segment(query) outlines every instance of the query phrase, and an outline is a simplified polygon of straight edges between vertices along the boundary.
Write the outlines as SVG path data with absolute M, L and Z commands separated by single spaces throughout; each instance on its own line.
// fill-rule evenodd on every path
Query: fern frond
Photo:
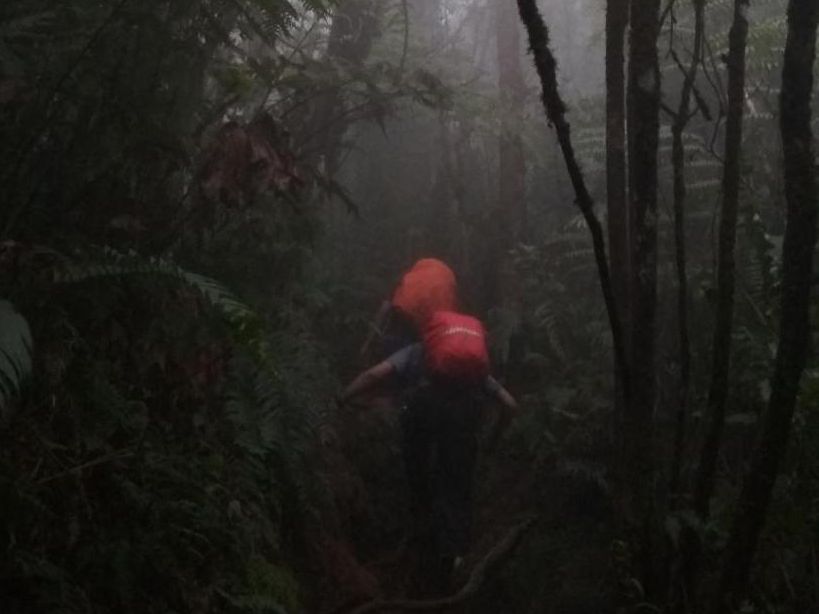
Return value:
M 31 332 L 28 323 L 23 316 L 19 314 L 11 303 L 5 300 L 0 300 L 0 408 L 4 407 L 9 399 L 19 392 L 31 372 L 32 366 L 32 350 L 33 344 Z
M 105 250 L 106 261 L 92 264 L 70 264 L 57 271 L 55 275 L 55 282 L 62 284 L 74 284 L 94 279 L 136 276 L 163 276 L 179 282 L 195 290 L 213 307 L 217 309 L 231 320 L 251 319 L 254 315 L 252 310 L 223 285 L 215 280 L 206 276 L 190 272 L 169 261 L 159 258 L 144 259 L 134 254 L 123 254 L 109 250 Z
M 607 478 L 606 468 L 595 463 L 581 459 L 565 459 L 559 465 L 559 471 L 564 475 L 573 479 L 595 484 L 599 488 L 601 492 L 610 492 L 611 487 Z
M 547 302 L 537 307 L 534 313 L 535 322 L 537 327 L 545 332 L 546 338 L 551 348 L 560 360 L 565 361 L 567 356 L 561 340 L 561 330 L 562 326 L 559 313 L 552 302 Z

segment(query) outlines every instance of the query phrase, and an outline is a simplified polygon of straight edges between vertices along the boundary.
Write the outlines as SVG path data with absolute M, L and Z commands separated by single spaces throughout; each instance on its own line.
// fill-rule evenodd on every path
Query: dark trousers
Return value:
M 410 492 L 411 509 L 415 525 L 414 537 L 419 556 L 419 568 L 428 578 L 427 584 L 438 585 L 438 590 L 445 590 L 454 557 L 466 554 L 471 536 L 473 483 L 475 463 L 477 455 L 477 433 L 480 417 L 480 406 L 473 394 L 465 393 L 445 393 L 430 387 L 422 387 L 407 405 L 402 413 L 403 451 Z

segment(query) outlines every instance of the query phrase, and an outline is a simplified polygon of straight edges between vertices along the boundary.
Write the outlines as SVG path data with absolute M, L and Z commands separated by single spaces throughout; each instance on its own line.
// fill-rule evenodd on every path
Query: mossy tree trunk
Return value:
M 746 592 L 753 558 L 765 520 L 775 480 L 788 443 L 802 374 L 806 362 L 811 331 L 810 303 L 819 206 L 811 116 L 811 102 L 819 4 L 816 0 L 791 0 L 788 9 L 788 29 L 780 101 L 780 126 L 783 144 L 787 217 L 783 251 L 783 275 L 779 339 L 768 407 L 763 418 L 759 437 L 737 506 L 729 539 L 718 592 L 712 601 L 710 611 L 719 614 L 739 602 Z

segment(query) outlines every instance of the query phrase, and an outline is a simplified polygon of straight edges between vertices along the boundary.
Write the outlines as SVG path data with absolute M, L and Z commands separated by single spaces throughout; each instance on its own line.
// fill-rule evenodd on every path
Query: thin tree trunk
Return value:
M 378 9 L 372 0 L 341 0 L 335 12 L 330 30 L 326 58 L 328 62 L 351 67 L 361 66 L 368 56 L 378 30 Z M 341 87 L 332 87 L 318 100 L 313 124 L 321 126 L 333 118 L 339 118 L 320 132 L 317 153 L 324 161 L 324 171 L 327 177 L 333 178 L 338 169 L 339 157 L 343 138 L 349 123 L 349 119 L 342 119 L 346 105 Z
M 627 337 L 630 327 L 627 317 L 629 313 L 628 299 L 630 250 L 627 188 L 625 70 L 625 35 L 628 23 L 629 0 L 608 0 L 606 15 L 606 50 L 605 67 L 606 89 L 606 167 L 607 189 L 607 219 L 609 243 L 609 260 L 611 268 L 613 290 L 618 308 L 618 316 Z M 625 412 L 622 394 L 622 383 L 617 375 L 617 367 L 615 363 L 615 411 L 613 423 L 613 436 L 615 441 L 622 440 L 622 420 Z
M 525 85 L 520 59 L 521 53 L 519 30 L 519 25 L 512 11 L 514 0 L 498 0 L 496 17 L 498 76 L 498 85 L 504 113 L 501 119 L 501 131 L 499 147 L 499 198 L 507 244 L 512 244 L 521 238 L 526 225 L 525 181 L 526 169 L 523 147 L 520 131 L 523 120 Z
M 468 280 L 472 279 L 470 245 L 470 230 L 471 226 L 470 209 L 467 196 L 466 185 L 467 180 L 465 167 L 472 154 L 469 144 L 470 134 L 472 129 L 467 119 L 461 118 L 450 137 L 451 156 L 447 160 L 446 172 L 450 179 L 450 196 L 453 202 L 454 224 L 450 238 L 450 258 L 455 268 L 463 281 L 460 285 L 463 291 L 463 296 L 474 296 L 474 290 L 470 291 Z
M 780 125 L 784 152 L 785 192 L 787 203 L 787 221 L 783 250 L 783 280 L 779 342 L 768 407 L 761 425 L 760 435 L 737 507 L 723 565 L 720 585 L 710 610 L 713 614 L 724 612 L 729 603 L 739 601 L 746 592 L 751 565 L 765 518 L 775 480 L 788 443 L 802 373 L 805 365 L 811 332 L 810 315 L 810 296 L 819 207 L 811 117 L 811 100 L 819 4 L 814 0 L 791 0 L 788 9 L 788 34 L 785 51 L 780 104 Z
M 458 218 L 459 203 L 456 198 L 457 180 L 453 171 L 452 160 L 458 154 L 453 152 L 452 138 L 447 111 L 441 111 L 438 116 L 439 137 L 434 147 L 440 154 L 440 161 L 434 173 L 429 192 L 428 200 L 431 204 L 427 211 L 425 224 L 433 253 L 452 263 L 456 248 L 453 239 Z
M 498 86 L 502 112 L 499 144 L 498 201 L 495 213 L 496 223 L 492 231 L 497 233 L 497 252 L 493 258 L 494 264 L 487 273 L 495 276 L 493 286 L 496 294 L 493 298 L 492 305 L 501 307 L 504 314 L 513 323 L 502 362 L 502 373 L 506 376 L 518 373 L 524 350 L 522 329 L 523 299 L 520 281 L 516 272 L 511 251 L 523 238 L 526 226 L 526 208 L 525 193 L 526 165 L 520 132 L 523 125 L 525 85 L 521 63 L 520 26 L 514 11 L 514 0 L 497 0 L 495 18 L 498 73 Z
M 635 531 L 637 557 L 636 561 L 647 592 L 655 591 L 659 568 L 655 564 L 655 468 L 653 444 L 653 419 L 655 400 L 655 339 L 657 292 L 657 207 L 660 79 L 657 45 L 660 27 L 660 0 L 631 0 L 630 11 L 631 28 L 627 99 L 628 107 L 629 189 L 632 242 L 630 316 L 635 325 L 631 327 L 630 343 L 632 383 L 631 402 L 624 417 L 624 455 L 626 480 L 623 503 L 626 523 Z
M 458 235 L 458 231 L 463 215 L 463 193 L 462 178 L 455 168 L 456 161 L 462 154 L 457 148 L 457 142 L 453 144 L 453 137 L 449 119 L 449 115 L 446 111 L 442 111 L 439 116 L 441 163 L 441 171 L 438 175 L 438 182 L 443 184 L 437 199 L 442 208 L 435 217 L 438 221 L 439 228 L 430 228 L 438 240 L 436 246 L 441 253 L 445 254 L 448 261 L 456 264 L 460 249 L 460 245 L 453 239 Z M 435 199 L 435 186 L 432 193 Z
M 608 0 L 606 16 L 606 58 L 605 62 L 606 80 L 606 159 L 609 253 L 613 289 L 619 310 L 619 315 L 625 331 L 629 328 L 626 318 L 628 311 L 629 247 L 629 221 L 627 197 L 626 133 L 625 128 L 626 105 L 625 94 L 625 35 L 628 22 L 628 0 Z
M 692 0 L 695 13 L 695 31 L 691 62 L 684 78 L 679 104 L 672 127 L 673 205 L 674 213 L 675 261 L 678 285 L 677 291 L 678 331 L 680 377 L 678 382 L 677 407 L 674 440 L 674 447 L 669 486 L 669 492 L 674 499 L 671 505 L 678 506 L 681 487 L 681 478 L 686 438 L 691 355 L 690 350 L 688 318 L 688 305 L 689 301 L 685 233 L 685 201 L 687 195 L 685 181 L 685 153 L 683 133 L 692 115 L 689 109 L 698 67 L 703 58 L 705 0 Z M 675 604 L 675 612 L 684 612 L 695 592 L 695 583 L 693 565 L 697 548 L 696 539 L 692 529 L 687 527 L 683 533 L 680 575 L 674 579 L 672 586 L 672 600 Z
M 710 499 L 713 493 L 716 467 L 725 419 L 725 409 L 728 392 L 735 278 L 735 247 L 740 178 L 740 164 L 744 103 L 745 60 L 748 26 L 747 16 L 748 0 L 735 0 L 733 23 L 729 34 L 728 71 L 728 107 L 726 123 L 725 158 L 722 185 L 723 193 L 719 234 L 717 284 L 717 301 L 714 336 L 713 365 L 707 405 L 710 422 L 701 454 L 694 492 L 694 505 L 696 513 L 703 519 L 708 517 L 710 509 Z
M 520 17 L 527 30 L 530 48 L 542 88 L 542 101 L 548 119 L 554 125 L 569 176 L 575 192 L 577 204 L 591 233 L 596 263 L 611 330 L 618 370 L 624 385 L 624 397 L 628 403 L 630 392 L 630 379 L 621 325 L 618 317 L 607 258 L 603 228 L 594 211 L 594 203 L 588 190 L 572 145 L 570 126 L 565 117 L 566 109 L 558 89 L 556 72 L 558 67 L 549 46 L 549 33 L 538 8 L 535 0 L 517 0 Z
M 735 274 L 734 256 L 738 205 L 744 100 L 745 56 L 748 29 L 747 14 L 748 0 L 734 0 L 734 17 L 729 35 L 728 70 L 728 106 L 726 123 L 725 154 L 722 184 L 722 203 L 719 236 L 717 272 L 717 302 L 714 335 L 713 364 L 707 404 L 709 422 L 694 483 L 693 506 L 696 513 L 703 521 L 710 515 L 710 501 L 714 488 L 715 475 L 724 426 L 729 377 Z M 701 545 L 699 535 L 691 528 L 683 533 L 682 552 L 682 569 L 689 601 L 696 604 L 698 599 L 696 575 L 699 564 Z
M 705 0 L 693 0 L 695 15 L 694 43 L 690 65 L 684 79 L 679 105 L 672 127 L 673 204 L 674 214 L 675 260 L 678 285 L 677 304 L 680 377 L 678 391 L 678 401 L 675 429 L 674 452 L 669 486 L 672 496 L 679 493 L 687 423 L 688 398 L 690 386 L 690 365 L 691 359 L 688 320 L 688 279 L 686 267 L 685 212 L 686 189 L 685 180 L 685 152 L 683 140 L 683 133 L 691 117 L 689 109 L 698 68 L 702 60 L 702 52 L 704 32 L 704 16 Z

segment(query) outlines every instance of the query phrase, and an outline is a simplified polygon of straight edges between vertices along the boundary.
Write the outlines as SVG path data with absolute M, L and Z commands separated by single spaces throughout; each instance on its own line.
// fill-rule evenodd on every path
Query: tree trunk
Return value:
M 607 189 L 607 218 L 609 242 L 609 260 L 611 268 L 612 283 L 620 321 L 625 331 L 631 329 L 627 317 L 629 313 L 628 296 L 630 249 L 627 191 L 625 71 L 625 35 L 628 22 L 628 0 L 608 0 L 606 15 L 606 49 L 605 68 L 606 90 L 606 167 Z M 613 424 L 613 437 L 615 441 L 622 440 L 622 421 L 624 414 L 622 387 L 615 363 L 615 408 Z
M 469 235 L 471 208 L 467 198 L 465 166 L 471 154 L 469 143 L 471 128 L 467 120 L 461 117 L 456 126 L 451 126 L 449 112 L 441 112 L 439 120 L 441 133 L 443 174 L 446 180 L 446 198 L 450 204 L 445 213 L 446 217 L 444 232 L 445 243 L 440 250 L 458 273 L 459 277 L 459 286 L 463 299 L 475 293 L 469 290 L 473 286 L 468 282 L 472 279 Z
M 500 307 L 501 316 L 511 322 L 509 338 L 504 340 L 504 354 L 500 364 L 503 375 L 519 372 L 516 366 L 522 359 L 522 328 L 523 298 L 511 251 L 523 238 L 526 226 L 526 209 L 525 192 L 526 166 L 520 130 L 523 124 L 525 85 L 521 64 L 520 25 L 514 11 L 514 0 L 497 0 L 495 16 L 499 96 L 501 112 L 501 120 L 498 155 L 498 200 L 494 214 L 494 222 L 490 231 L 494 233 L 495 253 L 486 273 L 494 278 L 488 282 L 492 293 L 490 306 Z
M 735 278 L 735 263 L 734 259 L 740 175 L 740 162 L 744 108 L 745 57 L 748 29 L 747 12 L 749 0 L 734 0 L 734 17 L 729 35 L 728 68 L 728 103 L 722 188 L 722 203 L 719 233 L 717 284 L 717 304 L 715 318 L 713 361 L 707 407 L 710 420 L 702 449 L 693 492 L 693 505 L 696 513 L 703 521 L 710 515 L 710 500 L 713 493 L 716 468 L 725 420 L 725 410 L 728 393 Z M 683 572 L 690 600 L 697 600 L 695 573 L 699 564 L 701 546 L 698 534 L 692 530 L 686 530 L 683 535 Z
M 558 89 L 556 72 L 558 67 L 549 46 L 549 33 L 535 0 L 517 0 L 520 17 L 527 30 L 530 48 L 542 88 L 542 101 L 548 119 L 554 125 L 567 169 L 576 197 L 576 202 L 590 231 L 601 288 L 611 329 L 614 349 L 618 367 L 624 386 L 624 396 L 627 404 L 630 394 L 630 379 L 621 324 L 618 317 L 606 253 L 605 240 L 602 226 L 594 211 L 594 203 L 588 190 L 572 145 L 570 127 L 565 117 L 566 109 Z
M 689 301 L 685 233 L 685 201 L 687 195 L 685 181 L 685 153 L 683 133 L 692 115 L 689 109 L 698 68 L 703 58 L 705 0 L 692 0 L 695 13 L 695 31 L 691 62 L 684 78 L 679 105 L 672 126 L 673 206 L 674 214 L 675 263 L 678 283 L 677 294 L 679 361 L 680 374 L 677 393 L 677 404 L 673 454 L 669 484 L 669 490 L 674 508 L 679 507 L 682 487 L 681 478 L 686 439 L 691 357 L 688 320 L 688 305 Z M 675 578 L 672 587 L 672 600 L 675 604 L 675 612 L 684 612 L 695 591 L 694 565 L 697 547 L 696 536 L 691 528 L 686 527 L 683 532 L 680 576 Z
M 717 614 L 724 611 L 729 603 L 737 602 L 745 595 L 752 562 L 781 460 L 786 450 L 802 372 L 805 365 L 811 333 L 810 314 L 810 298 L 814 253 L 817 237 L 817 214 L 819 210 L 811 116 L 811 100 L 819 4 L 814 0 L 790 0 L 788 11 L 788 33 L 785 52 L 780 103 L 780 124 L 784 154 L 785 192 L 787 203 L 787 219 L 783 251 L 783 278 L 779 341 L 768 407 L 762 422 L 760 434 L 739 501 L 726 551 L 719 590 L 712 603 L 711 612 Z
M 745 56 L 748 28 L 747 13 L 749 0 L 735 0 L 733 23 L 729 34 L 728 71 L 728 107 L 726 123 L 725 158 L 722 186 L 723 193 L 719 234 L 717 284 L 717 302 L 715 324 L 712 375 L 708 397 L 708 414 L 710 421 L 702 451 L 695 485 L 694 500 L 695 511 L 703 519 L 708 518 L 711 498 L 713 492 L 716 467 L 725 419 L 725 409 L 728 391 L 735 280 L 735 247 L 740 175 L 740 163 L 744 102 Z
M 521 238 L 526 225 L 525 181 L 526 169 L 522 141 L 520 132 L 523 121 L 525 84 L 520 60 L 521 52 L 519 30 L 519 24 L 512 10 L 514 5 L 513 0 L 499 0 L 496 13 L 498 77 L 499 92 L 504 112 L 501 118 L 501 131 L 499 147 L 499 202 L 507 245 L 512 245 Z
M 619 316 L 625 330 L 629 328 L 626 318 L 628 311 L 629 247 L 629 221 L 627 197 L 626 135 L 625 128 L 626 103 L 625 96 L 625 35 L 628 22 L 628 0 L 608 0 L 606 16 L 606 58 L 605 62 L 606 84 L 606 163 L 609 251 L 613 290 L 619 310 Z
M 695 31 L 691 62 L 684 78 L 679 105 L 672 127 L 673 206 L 674 214 L 675 261 L 678 285 L 677 303 L 679 356 L 680 376 L 678 390 L 674 448 L 669 488 L 672 495 L 679 495 L 682 466 L 686 436 L 688 398 L 690 385 L 690 365 L 691 359 L 688 324 L 688 279 L 686 267 L 685 212 L 686 189 L 685 180 L 685 152 L 683 140 L 683 133 L 691 117 L 689 109 L 698 68 L 702 60 L 705 0 L 693 0 L 695 15 Z
M 363 64 L 369 54 L 378 30 L 378 9 L 372 0 L 342 0 L 335 11 L 329 35 L 326 60 L 332 64 L 337 64 L 347 67 L 357 67 Z M 343 138 L 351 119 L 344 117 L 345 105 L 342 88 L 337 86 L 329 88 L 327 92 L 318 99 L 313 126 L 324 127 L 320 132 L 316 154 L 324 161 L 324 173 L 331 180 L 337 171 Z
M 626 483 L 623 502 L 626 523 L 632 527 L 635 538 L 636 562 L 648 593 L 655 591 L 658 568 L 655 564 L 655 467 L 653 445 L 653 417 L 656 393 L 655 386 L 655 338 L 657 291 L 657 208 L 660 78 L 657 48 L 660 25 L 660 0 L 631 0 L 631 26 L 627 100 L 628 104 L 629 190 L 632 242 L 630 320 L 636 324 L 631 327 L 630 344 L 632 383 L 631 400 L 624 417 L 624 454 Z

